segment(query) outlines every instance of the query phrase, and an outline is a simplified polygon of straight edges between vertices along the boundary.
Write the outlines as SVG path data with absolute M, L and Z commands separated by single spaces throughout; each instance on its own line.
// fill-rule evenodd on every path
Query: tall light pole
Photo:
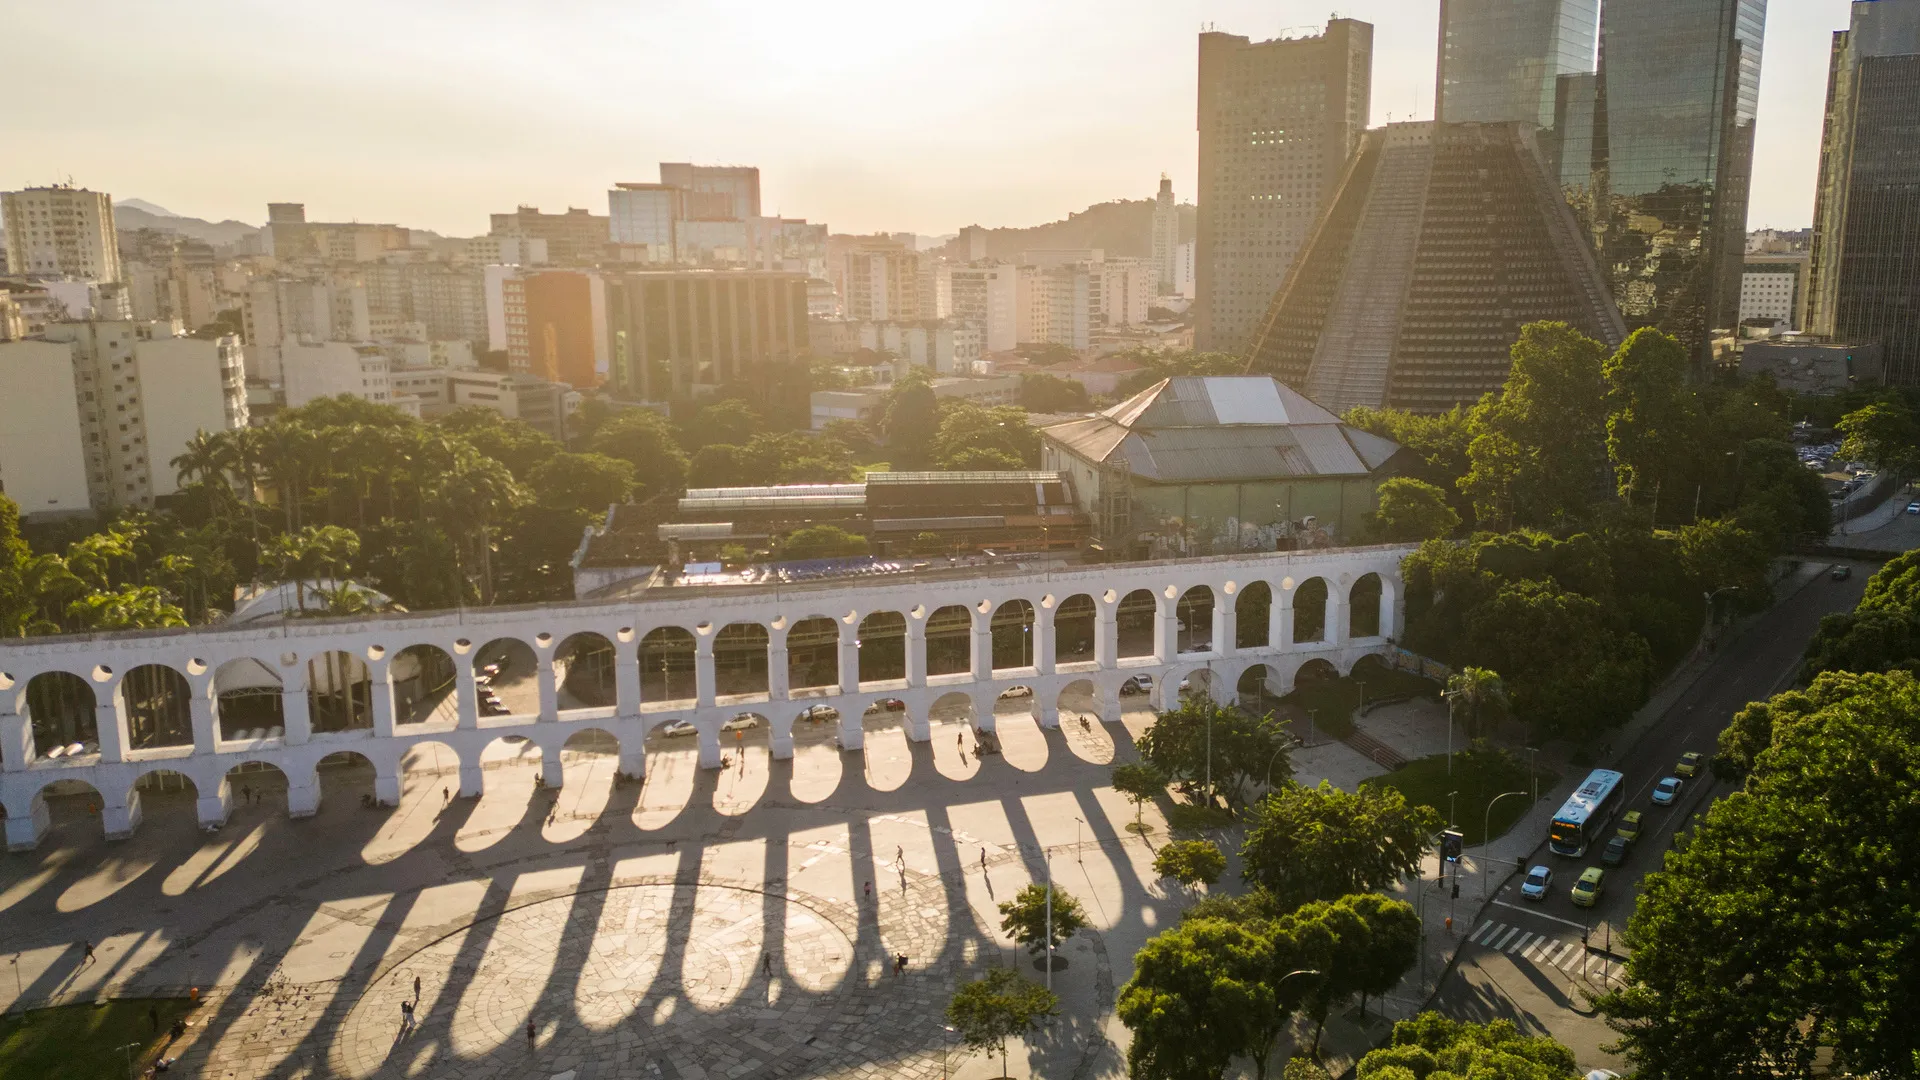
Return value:
M 1495 796 L 1488 804 L 1483 820 L 1483 833 L 1482 856 L 1480 869 L 1483 885 L 1483 900 L 1488 896 L 1488 886 L 1487 865 L 1489 861 L 1490 831 L 1490 816 L 1492 807 L 1501 799 L 1514 795 L 1527 795 L 1527 791 L 1512 791 Z
M 133 1060 L 130 1052 L 141 1045 L 137 1043 L 130 1043 L 120 1048 L 125 1055 L 127 1068 L 127 1076 L 128 1080 L 134 1080 L 134 1073 Z
M 1050 859 L 1051 849 L 1045 847 L 1043 856 L 1046 870 L 1045 917 L 1046 966 L 1046 988 L 1050 994 L 1053 967 L 1052 910 L 1052 889 Z
M 1454 701 L 1460 691 L 1444 691 L 1442 695 L 1447 701 L 1448 739 L 1447 760 L 1447 773 L 1450 777 L 1452 773 L 1453 741 L 1453 711 Z
M 1076 815 L 1075 817 L 1076 825 L 1076 855 L 1077 861 L 1084 863 L 1084 859 L 1081 846 L 1081 827 L 1086 824 L 1082 818 Z
M 1537 748 L 1529 746 L 1527 750 L 1529 754 L 1529 776 L 1532 793 L 1532 801 L 1538 802 L 1538 793 L 1537 772 L 1535 766 L 1535 756 L 1537 752 Z

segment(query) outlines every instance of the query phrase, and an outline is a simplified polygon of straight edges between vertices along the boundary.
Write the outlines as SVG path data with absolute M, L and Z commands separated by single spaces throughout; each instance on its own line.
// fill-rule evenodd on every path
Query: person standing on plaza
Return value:
M 536 1041 L 537 1029 L 534 1020 L 530 1017 L 526 1026 L 526 1035 L 529 1051 L 532 1052 L 536 1047 Z
M 422 986 L 422 981 L 420 976 L 416 975 L 413 981 L 414 1000 L 417 1004 L 421 996 Z

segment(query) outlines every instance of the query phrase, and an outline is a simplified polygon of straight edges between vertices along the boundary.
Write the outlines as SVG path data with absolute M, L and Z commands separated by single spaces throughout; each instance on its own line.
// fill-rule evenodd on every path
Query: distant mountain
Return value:
M 1121 200 L 1093 205 L 1083 211 L 1070 213 L 1067 219 L 1027 228 L 993 228 L 987 230 L 987 258 L 1011 262 L 1028 250 L 1101 248 L 1107 256 L 1119 258 L 1151 258 L 1153 200 Z M 1195 208 L 1190 204 L 1178 207 L 1182 242 L 1193 237 Z M 950 258 L 964 259 L 967 254 L 957 237 L 941 250 Z
M 258 227 L 230 219 L 216 223 L 194 218 L 175 215 L 153 204 L 130 198 L 114 205 L 116 227 L 123 231 L 150 228 L 176 232 L 202 241 L 217 247 L 229 247 L 261 232 Z
M 121 201 L 114 204 L 116 211 L 123 208 L 132 208 L 152 215 L 164 217 L 178 217 L 181 216 L 165 208 L 144 200 L 135 198 Z

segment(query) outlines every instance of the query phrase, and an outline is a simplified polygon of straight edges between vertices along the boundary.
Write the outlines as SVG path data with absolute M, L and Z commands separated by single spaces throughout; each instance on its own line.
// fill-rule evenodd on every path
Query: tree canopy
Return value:
M 1185 696 L 1176 708 L 1159 713 L 1153 726 L 1136 741 L 1143 760 L 1171 780 L 1197 788 L 1209 776 L 1209 753 L 1214 788 L 1225 796 L 1230 806 L 1244 805 L 1247 787 L 1291 776 L 1288 735 L 1271 716 L 1252 717 L 1235 706 L 1218 704 L 1205 694 Z
M 1497 1020 L 1485 1024 L 1452 1020 L 1430 1011 L 1395 1024 L 1389 1046 L 1371 1051 L 1357 1062 L 1355 1074 L 1360 1080 L 1571 1080 L 1580 1075 L 1572 1050 L 1544 1036 L 1523 1036 L 1510 1020 Z
M 1311 788 L 1290 782 L 1269 794 L 1257 805 L 1241 851 L 1244 877 L 1261 885 L 1283 903 L 1300 904 L 1386 887 L 1417 870 L 1421 859 L 1441 829 L 1442 819 L 1433 808 L 1410 806 L 1398 790 L 1369 784 L 1349 793 L 1324 782 Z

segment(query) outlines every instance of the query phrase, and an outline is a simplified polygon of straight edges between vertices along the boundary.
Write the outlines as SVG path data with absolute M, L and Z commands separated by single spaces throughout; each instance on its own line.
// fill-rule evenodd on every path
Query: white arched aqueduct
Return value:
M 785 586 L 659 588 L 638 599 L 33 639 L 0 646 L 0 797 L 9 849 L 31 849 L 46 834 L 48 785 L 73 780 L 98 793 L 107 836 L 128 836 L 141 819 L 138 784 L 147 773 L 176 772 L 194 785 L 201 824 L 216 827 L 228 816 L 235 767 L 276 768 L 287 778 L 289 813 L 312 814 L 319 805 L 318 765 L 331 755 L 354 754 L 372 766 L 377 800 L 398 802 L 402 756 L 418 742 L 442 743 L 459 757 L 461 795 L 481 793 L 481 751 L 502 736 L 522 736 L 540 748 L 544 782 L 561 784 L 560 749 L 574 735 L 598 729 L 617 743 L 621 773 L 644 775 L 646 733 L 669 718 L 697 726 L 700 764 L 719 766 L 722 722 L 744 710 L 768 717 L 774 757 L 793 755 L 793 723 L 811 706 L 837 708 L 843 748 L 861 748 L 863 712 L 886 698 L 902 701 L 909 738 L 928 740 L 930 706 L 956 692 L 970 697 L 976 724 L 991 730 L 996 699 L 1011 686 L 1031 687 L 1035 720 L 1057 727 L 1060 690 L 1089 683 L 1102 720 L 1118 720 L 1122 685 L 1138 674 L 1153 676 L 1154 697 L 1196 672 L 1221 697 L 1258 665 L 1269 691 L 1286 693 L 1303 664 L 1322 659 L 1342 673 L 1398 636 L 1404 619 L 1400 562 L 1411 548 L 1395 545 L 1074 568 L 1049 572 L 932 570 L 880 579 Z M 485 690 L 503 671 L 519 678 L 515 694 Z

